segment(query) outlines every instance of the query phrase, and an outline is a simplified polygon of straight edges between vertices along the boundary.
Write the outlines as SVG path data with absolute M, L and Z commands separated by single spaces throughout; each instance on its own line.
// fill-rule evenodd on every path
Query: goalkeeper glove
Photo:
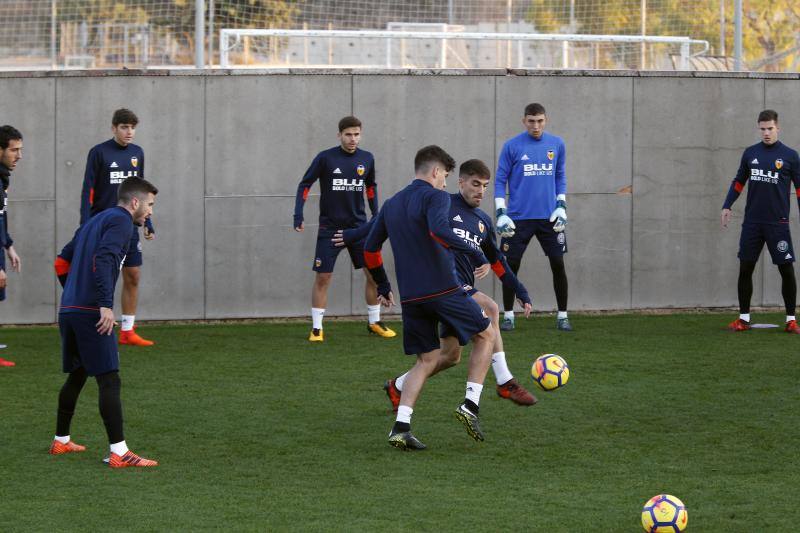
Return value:
M 499 208 L 496 212 L 497 219 L 496 224 L 497 231 L 500 236 L 504 238 L 509 238 L 513 236 L 515 232 L 515 225 L 513 221 L 506 213 L 507 212 L 506 208 Z
M 564 198 L 560 198 L 557 200 L 556 209 L 552 213 L 549 219 L 550 222 L 554 222 L 553 228 L 555 232 L 563 232 L 567 224 L 566 204 Z

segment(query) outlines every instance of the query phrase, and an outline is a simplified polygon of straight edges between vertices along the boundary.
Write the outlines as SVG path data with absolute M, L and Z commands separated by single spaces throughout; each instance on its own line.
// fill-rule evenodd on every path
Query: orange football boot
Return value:
M 6 360 L 2 358 L 0 358 L 0 366 L 3 367 L 11 367 L 15 366 L 15 363 L 11 361 Z
M 143 338 L 136 333 L 134 329 L 127 331 L 121 331 L 119 337 L 119 345 L 145 346 L 151 346 L 155 344 L 154 341 L 148 340 Z
M 788 333 L 799 334 L 800 334 L 800 325 L 799 327 L 796 321 L 796 320 L 792 320 L 786 323 L 785 331 Z
M 496 388 L 498 396 L 502 398 L 509 399 L 516 404 L 526 406 L 531 406 L 537 403 L 536 397 L 516 382 L 517 381 L 513 378 L 502 385 L 497 385 Z
M 109 457 L 109 466 L 113 468 L 140 467 L 151 467 L 158 466 L 158 461 L 147 459 L 140 457 L 129 449 L 125 454 L 121 456 L 114 453 L 111 453 Z
M 746 331 L 751 329 L 750 323 L 739 318 L 736 319 L 727 326 L 727 330 L 737 332 L 742 331 Z
M 396 413 L 398 409 L 400 403 L 401 397 L 401 392 L 396 386 L 396 380 L 392 379 L 385 382 L 383 387 L 391 403 L 392 407 L 392 411 Z
M 54 439 L 49 450 L 49 454 L 54 455 L 59 455 L 69 453 L 80 452 L 84 452 L 86 449 L 86 447 L 75 443 L 71 440 L 64 444 Z

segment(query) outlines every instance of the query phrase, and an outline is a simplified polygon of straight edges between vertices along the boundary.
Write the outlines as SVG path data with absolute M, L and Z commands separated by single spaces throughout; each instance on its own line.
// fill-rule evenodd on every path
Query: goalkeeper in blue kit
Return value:
M 502 237 L 501 248 L 513 272 L 518 273 L 523 255 L 531 239 L 535 236 L 549 260 L 558 308 L 557 329 L 564 331 L 572 331 L 567 311 L 568 285 L 563 256 L 567 251 L 565 228 L 567 223 L 566 204 L 565 147 L 562 138 L 544 132 L 547 120 L 545 108 L 536 102 L 526 106 L 522 122 L 527 130 L 505 142 L 498 160 L 495 190 L 496 223 L 498 234 Z M 514 330 L 514 314 L 513 309 L 515 294 L 511 288 L 503 286 L 504 317 L 500 327 L 504 331 Z

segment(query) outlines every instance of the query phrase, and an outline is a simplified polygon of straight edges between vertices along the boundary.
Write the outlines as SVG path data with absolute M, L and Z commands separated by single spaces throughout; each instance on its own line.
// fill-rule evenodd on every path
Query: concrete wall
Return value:
M 319 192 L 314 189 L 305 210 L 307 230 L 299 235 L 290 227 L 295 191 L 300 177 L 316 152 L 336 144 L 336 121 L 354 112 L 365 124 L 362 147 L 375 153 L 381 198 L 390 196 L 410 181 L 414 152 L 424 144 L 439 143 L 459 161 L 477 156 L 493 167 L 504 140 L 520 131 L 523 105 L 536 100 L 548 107 L 549 129 L 566 141 L 569 215 L 567 268 L 570 279 L 570 309 L 624 309 L 658 307 L 732 306 L 736 304 L 737 244 L 744 199 L 737 203 L 735 225 L 725 232 L 719 228 L 719 211 L 743 148 L 758 141 L 755 118 L 760 108 L 773 107 L 781 113 L 782 141 L 800 147 L 800 94 L 797 75 L 753 76 L 730 74 L 694 76 L 690 74 L 496 71 L 255 72 L 144 72 L 35 74 L 0 74 L 0 122 L 16 125 L 24 134 L 24 158 L 12 176 L 9 207 L 12 234 L 24 263 L 22 273 L 9 275 L 8 299 L 0 305 L 0 323 L 53 323 L 60 293 L 51 270 L 52 259 L 77 226 L 79 197 L 86 155 L 91 146 L 110 137 L 110 114 L 120 106 L 134 108 L 141 120 L 136 139 L 146 151 L 146 174 L 161 188 L 156 207 L 157 240 L 143 243 L 145 259 L 138 316 L 143 319 L 191 319 L 306 315 L 309 305 Z M 363 278 L 343 255 L 338 263 L 328 305 L 329 315 L 364 314 Z M 541 311 L 555 307 L 549 267 L 536 243 L 530 247 L 520 273 Z M 780 281 L 774 266 L 762 257 L 755 281 L 754 305 L 780 305 Z M 479 287 L 500 298 L 499 286 L 490 280 Z M 796 207 L 792 207 L 793 230 L 798 235 Z

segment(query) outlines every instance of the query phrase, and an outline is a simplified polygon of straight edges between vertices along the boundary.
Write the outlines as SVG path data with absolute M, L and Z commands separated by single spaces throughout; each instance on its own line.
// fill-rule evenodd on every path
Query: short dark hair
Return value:
M 427 172 L 431 165 L 438 163 L 444 166 L 449 173 L 455 166 L 455 160 L 446 152 L 438 146 L 434 145 L 430 145 L 422 148 L 416 154 L 414 162 L 415 168 L 415 172 Z
M 353 116 L 346 116 L 340 120 L 338 124 L 338 128 L 340 133 L 346 129 L 356 127 L 362 127 L 362 123 L 357 117 Z
M 142 178 L 132 177 L 124 180 L 118 189 L 118 202 L 120 203 L 129 204 L 134 197 L 141 199 L 149 193 L 156 195 L 158 194 L 158 190 L 152 183 Z
M 488 167 L 483 161 L 476 159 L 471 159 L 464 162 L 460 165 L 459 172 L 459 177 L 475 176 L 486 179 L 491 179 L 491 173 Z
M 778 114 L 775 110 L 767 109 L 760 112 L 758 116 L 758 122 L 766 122 L 771 121 L 778 122 Z
M 4 150 L 8 148 L 9 142 L 11 140 L 22 140 L 23 138 L 22 134 L 17 129 L 9 125 L 5 125 L 0 127 L 0 148 Z
M 545 109 L 543 105 L 539 103 L 529 103 L 525 108 L 524 112 L 524 116 L 546 115 Z
M 117 126 L 121 124 L 130 124 L 134 126 L 138 124 L 139 120 L 135 113 L 128 109 L 124 108 L 120 108 L 115 111 L 112 118 L 112 125 Z

